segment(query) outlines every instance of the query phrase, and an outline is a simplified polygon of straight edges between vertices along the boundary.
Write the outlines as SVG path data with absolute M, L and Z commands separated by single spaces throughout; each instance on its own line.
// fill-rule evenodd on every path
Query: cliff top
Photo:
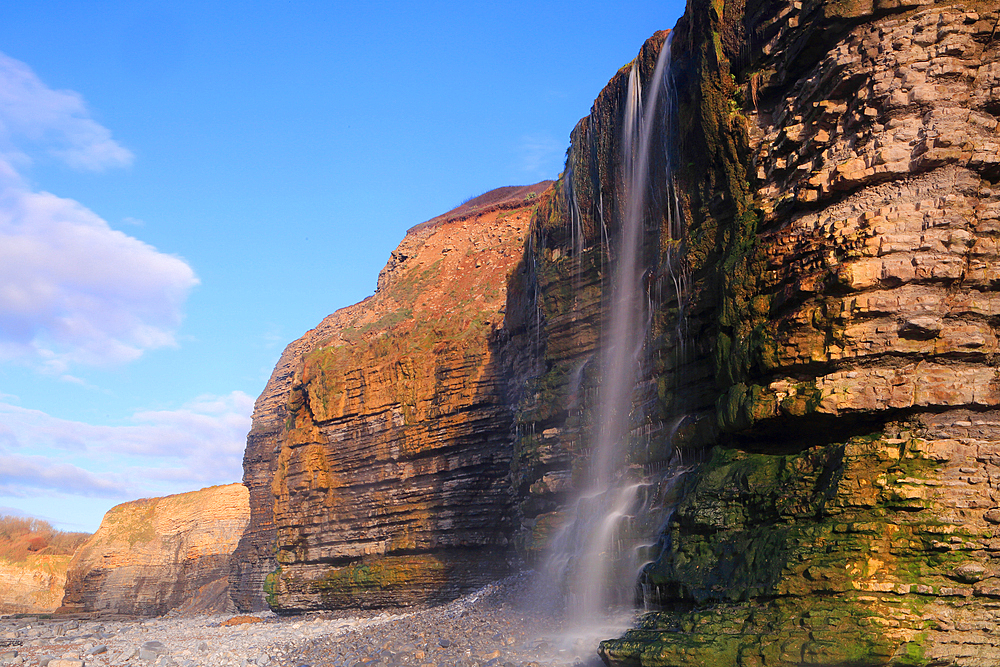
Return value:
M 356 304 L 342 308 L 326 318 L 314 332 L 324 344 L 355 343 L 360 337 L 371 338 L 394 328 L 404 335 L 418 321 L 426 322 L 446 317 L 450 320 L 460 312 L 473 319 L 480 319 L 476 312 L 499 312 L 502 291 L 513 257 L 519 257 L 520 244 L 538 196 L 553 185 L 553 181 L 544 181 L 530 186 L 512 186 L 495 189 L 467 201 L 455 209 L 411 228 L 395 250 L 379 276 L 375 294 Z
M 457 207 L 445 213 L 412 227 L 407 231 L 407 235 L 420 231 L 446 221 L 459 220 L 484 213 L 494 209 L 515 208 L 523 205 L 539 195 L 555 182 L 551 180 L 546 180 L 531 185 L 519 186 L 506 186 L 494 189 L 467 200 Z
M 50 524 L 44 521 L 25 517 L 9 516 L 0 516 L 0 561 L 19 563 L 28 561 L 32 556 L 47 555 L 63 555 L 70 556 L 91 536 L 87 533 L 73 532 L 65 532 L 54 529 Z

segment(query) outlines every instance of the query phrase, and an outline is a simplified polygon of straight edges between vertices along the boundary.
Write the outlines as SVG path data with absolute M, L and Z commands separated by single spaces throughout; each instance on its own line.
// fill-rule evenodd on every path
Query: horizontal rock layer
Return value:
M 269 605 L 279 611 L 400 605 L 447 599 L 502 575 L 507 569 L 510 450 L 506 443 L 511 427 L 510 412 L 504 405 L 505 380 L 495 351 L 503 318 L 508 276 L 520 260 L 525 232 L 535 204 L 550 183 L 494 191 L 472 200 L 452 212 L 411 229 L 380 275 L 376 293 L 365 301 L 332 314 L 316 329 L 288 348 L 258 404 L 245 460 L 246 479 L 251 488 L 254 541 L 273 529 L 276 567 L 263 584 Z
M 997 8 L 979 2 L 774 2 L 713 12 L 706 3 L 692 3 L 678 28 L 681 119 L 695 129 L 680 143 L 680 164 L 705 163 L 704 171 L 680 171 L 690 212 L 686 240 L 694 275 L 718 286 L 703 295 L 702 312 L 714 313 L 717 435 L 704 463 L 691 476 L 663 541 L 667 548 L 645 577 L 663 611 L 646 616 L 640 628 L 601 646 L 606 661 L 624 665 L 985 665 L 1000 662 L 1000 642 L 988 631 L 999 609 L 995 590 L 1000 504 L 993 487 L 998 474 L 1000 379 L 997 369 L 997 216 L 1000 170 Z
M 43 613 L 55 611 L 62 602 L 66 580 L 66 574 L 72 555 L 30 555 L 22 562 L 0 562 L 0 613 L 6 614 L 25 613 Z
M 230 484 L 159 498 L 137 500 L 116 506 L 106 514 L 98 530 L 74 555 L 69 567 L 61 612 L 103 612 L 144 616 L 159 615 L 181 607 L 193 611 L 225 611 L 232 605 L 226 592 L 230 557 L 249 520 L 248 491 L 242 484 Z

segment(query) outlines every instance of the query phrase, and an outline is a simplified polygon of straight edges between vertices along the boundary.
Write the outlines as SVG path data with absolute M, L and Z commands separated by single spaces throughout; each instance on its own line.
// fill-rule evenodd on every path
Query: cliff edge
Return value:
M 233 559 L 232 587 L 241 610 L 259 610 L 266 603 L 276 610 L 394 606 L 448 599 L 506 573 L 509 450 L 504 444 L 511 427 L 509 413 L 503 406 L 504 380 L 495 353 L 505 303 L 507 278 L 520 260 L 524 237 L 534 206 L 550 182 L 491 191 L 410 230 L 380 274 L 376 293 L 361 303 L 337 311 L 285 350 L 256 406 L 244 462 L 245 480 L 251 499 L 251 523 Z

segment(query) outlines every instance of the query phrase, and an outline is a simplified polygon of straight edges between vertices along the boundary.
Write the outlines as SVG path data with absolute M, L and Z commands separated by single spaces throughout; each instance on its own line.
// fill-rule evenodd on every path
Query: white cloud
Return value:
M 44 456 L 16 455 L 0 455 L 0 495 L 7 496 L 25 495 L 31 489 L 57 490 L 65 494 L 92 497 L 119 497 L 126 493 L 128 486 L 120 479 L 115 479 L 118 475 L 97 475 L 74 465 L 60 462 Z
M 191 268 L 181 259 L 160 252 L 145 243 L 109 227 L 106 222 L 77 202 L 47 193 L 28 192 L 0 182 L 0 360 L 25 359 L 62 373 L 72 363 L 102 364 L 132 361 L 146 350 L 175 344 L 173 333 L 181 322 L 181 308 L 190 289 L 199 282 Z
M 93 170 L 131 164 L 133 157 L 132 153 L 112 139 L 110 131 L 92 119 L 81 96 L 74 91 L 49 89 L 26 64 L 0 53 L 0 150 L 7 159 L 17 163 L 30 161 L 30 153 L 40 150 L 75 168 Z
M 22 361 L 59 375 L 75 364 L 103 365 L 132 361 L 148 350 L 175 344 L 174 333 L 181 323 L 183 302 L 198 280 L 188 263 L 110 227 L 103 219 L 76 201 L 31 189 L 16 168 L 30 165 L 35 154 L 48 154 L 75 168 L 94 170 L 130 164 L 133 154 L 113 140 L 109 131 L 91 118 L 81 97 L 72 91 L 54 91 L 45 86 L 25 64 L 0 54 L 0 361 Z
M 175 410 L 140 411 L 134 414 L 127 425 L 115 426 L 94 425 L 56 418 L 41 412 L 0 401 L 0 496 L 24 497 L 54 492 L 87 497 L 108 497 L 126 499 L 187 491 L 211 485 L 239 481 L 242 476 L 242 458 L 246 436 L 250 428 L 253 399 L 243 392 L 236 391 L 224 396 L 202 396 Z

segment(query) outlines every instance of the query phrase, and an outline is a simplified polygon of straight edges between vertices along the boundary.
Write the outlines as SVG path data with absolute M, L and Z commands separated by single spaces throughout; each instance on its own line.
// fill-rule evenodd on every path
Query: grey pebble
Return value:
M 162 642 L 154 640 L 144 642 L 141 646 L 141 649 L 151 652 L 153 652 L 159 655 L 167 653 L 168 651 L 167 647 Z

